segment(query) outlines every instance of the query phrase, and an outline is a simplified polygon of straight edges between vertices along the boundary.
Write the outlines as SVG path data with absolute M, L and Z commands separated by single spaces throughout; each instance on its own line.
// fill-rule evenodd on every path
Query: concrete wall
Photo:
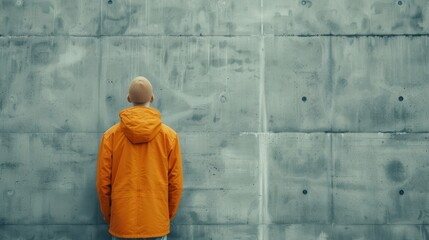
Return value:
M 98 145 L 102 132 L 118 120 L 118 111 L 128 106 L 125 98 L 129 81 L 136 75 L 144 75 L 153 81 L 157 99 L 154 106 L 162 112 L 164 121 L 178 131 L 181 138 L 184 160 L 185 188 L 180 210 L 172 226 L 171 239 L 325 240 L 330 239 L 429 240 L 429 103 L 429 0 L 234 0 L 179 0 L 175 1 L 125 0 L 82 1 L 50 0 L 0 0 L 0 239 L 109 239 L 98 205 L 95 188 L 95 170 Z

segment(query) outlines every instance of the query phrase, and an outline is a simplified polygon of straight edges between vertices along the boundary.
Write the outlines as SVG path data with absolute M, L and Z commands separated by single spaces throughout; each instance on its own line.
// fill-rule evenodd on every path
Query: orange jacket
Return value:
M 182 163 L 178 136 L 175 131 L 161 122 L 161 116 L 159 112 L 151 107 L 136 106 L 120 111 L 120 122 L 113 126 L 104 133 L 101 141 L 98 158 L 96 185 L 102 212 L 106 221 L 110 226 L 109 232 L 114 236 L 126 238 L 145 238 L 162 236 L 168 234 L 170 230 L 170 220 L 176 215 L 182 192 Z

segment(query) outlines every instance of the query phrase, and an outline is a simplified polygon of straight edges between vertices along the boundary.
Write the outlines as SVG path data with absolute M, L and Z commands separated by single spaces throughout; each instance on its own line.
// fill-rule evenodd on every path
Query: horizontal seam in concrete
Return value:
M 384 223 L 364 224 L 338 224 L 320 223 L 273 223 L 269 224 L 265 224 L 267 225 L 286 226 L 292 226 L 296 225 L 307 226 L 332 226 L 336 227 L 349 226 L 429 226 L 429 222 L 428 224 L 418 224 L 420 223 L 412 224 L 413 223 L 408 224 L 404 224 L 396 223 L 398 224 L 388 223 Z M 175 225 L 179 225 L 181 224 L 177 224 Z
M 260 225 L 273 226 L 273 225 L 280 226 L 296 226 L 294 225 L 303 226 L 312 226 L 310 225 L 319 226 L 332 226 L 332 224 L 305 223 L 279 223 L 263 224 L 253 223 L 255 224 L 235 223 L 229 223 L 221 224 L 217 223 L 197 224 L 175 224 L 177 223 L 171 225 L 182 226 L 256 226 Z M 28 223 L 30 224 L 4 224 L 0 225 L 0 229 L 3 226 L 103 226 L 108 224 L 84 224 L 86 223 L 78 224 L 75 223 L 71 224 L 34 224 Z M 379 223 L 372 224 L 334 224 L 334 227 L 349 226 L 429 226 L 429 224 L 399 224 Z
M 164 37 L 232 37 L 260 37 L 260 34 L 251 34 L 221 35 L 223 34 L 215 35 L 203 35 L 195 34 L 197 35 L 189 34 L 175 34 L 153 35 L 79 35 L 75 34 L 65 35 L 57 35 L 35 34 L 29 35 L 0 35 L 0 38 L 13 37 L 91 37 L 95 38 L 106 37 Z M 264 34 L 265 37 L 429 37 L 429 33 L 413 34 L 378 34 L 373 34 Z
M 2 226 L 99 226 L 108 225 L 106 224 L 101 224 L 83 223 L 74 223 L 68 224 L 70 223 L 58 224 L 34 224 L 30 223 L 24 224 L 9 224 L 5 223 L 7 224 L 1 224 L 0 226 L 0 230 Z
M 5 134 L 34 134 L 38 135 L 49 134 L 102 134 L 105 132 L 0 132 L 0 135 Z
M 239 132 L 240 135 L 244 135 L 265 134 L 273 134 L 292 133 L 296 133 L 317 134 L 323 134 L 321 133 L 330 134 L 399 134 L 397 135 L 406 134 L 428 134 L 429 132 L 429 131 L 408 132 L 388 131 L 368 132 L 364 132 L 344 131 L 293 131 L 277 132 L 273 132 L 267 131 L 269 132 Z
M 62 224 L 33 224 L 30 223 L 26 224 L 4 224 L 0 225 L 0 230 L 2 226 L 103 226 L 108 224 L 94 224 L 76 223 L 66 224 L 68 223 Z M 257 223 L 251 224 L 247 224 L 243 222 L 244 223 L 229 223 L 221 224 L 217 223 L 199 224 L 172 224 L 174 227 L 174 225 L 187 226 L 234 226 L 256 226 L 261 225 Z
M 73 35 L 75 34 L 67 35 L 56 35 L 36 34 L 32 34 L 30 35 L 0 35 L 0 38 L 11 37 L 91 37 L 95 38 L 106 37 L 134 37 L 138 38 L 145 37 L 202 37 L 200 38 L 207 37 L 260 37 L 260 35 L 259 34 L 239 35 L 241 34 L 233 35 L 221 35 L 223 34 L 215 35 L 200 35 L 184 34 L 180 34 L 174 35 L 176 34 L 162 35 Z
M 365 132 L 345 131 L 296 131 L 274 132 L 269 131 L 265 132 L 254 132 L 250 131 L 244 132 L 222 131 L 207 131 L 202 133 L 197 131 L 193 132 L 180 132 L 177 134 L 182 135 L 192 134 L 207 135 L 214 133 L 228 135 L 253 135 L 257 134 L 261 135 L 268 134 L 275 134 L 294 133 L 317 134 L 325 133 L 328 134 L 396 134 L 400 135 L 401 134 L 429 134 L 429 131 L 404 132 L 400 131 L 372 131 L 374 132 L 369 131 Z M 104 130 L 103 132 L 8 132 L 0 132 L 0 134 L 35 134 L 40 135 L 47 134 L 104 134 Z
M 204 191 L 216 191 L 233 190 L 240 190 L 243 188 L 185 188 L 187 187 L 183 188 L 183 190 L 196 191 L 201 191 L 199 190 Z
M 271 34 L 265 35 L 267 36 L 280 37 L 403 37 L 401 36 L 410 37 L 416 37 L 425 36 L 425 37 L 429 36 L 429 33 L 415 34 L 379 34 L 373 33 L 375 34 Z

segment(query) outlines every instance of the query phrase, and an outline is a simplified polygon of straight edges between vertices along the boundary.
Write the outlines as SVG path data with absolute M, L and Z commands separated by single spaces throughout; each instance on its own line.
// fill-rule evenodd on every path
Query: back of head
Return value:
M 150 103 L 154 100 L 152 86 L 150 82 L 146 78 L 139 76 L 132 80 L 129 87 L 128 97 L 128 101 L 133 103 L 134 106 L 145 106 L 143 107 L 134 107 L 125 109 L 120 112 L 120 126 L 126 137 L 133 143 L 143 143 L 151 141 L 160 131 L 162 123 L 160 113 L 155 109 L 150 107 Z
M 140 75 L 132 80 L 129 87 L 128 96 L 128 101 L 133 103 L 135 105 L 147 105 L 151 102 L 153 101 L 153 90 L 150 81 Z

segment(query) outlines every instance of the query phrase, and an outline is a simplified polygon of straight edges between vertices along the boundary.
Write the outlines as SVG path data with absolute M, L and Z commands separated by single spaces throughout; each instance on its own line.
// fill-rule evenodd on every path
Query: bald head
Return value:
M 131 81 L 129 88 L 128 95 L 128 101 L 131 102 L 135 105 L 149 105 L 153 100 L 153 90 L 150 81 L 145 78 L 141 76 L 137 77 Z

